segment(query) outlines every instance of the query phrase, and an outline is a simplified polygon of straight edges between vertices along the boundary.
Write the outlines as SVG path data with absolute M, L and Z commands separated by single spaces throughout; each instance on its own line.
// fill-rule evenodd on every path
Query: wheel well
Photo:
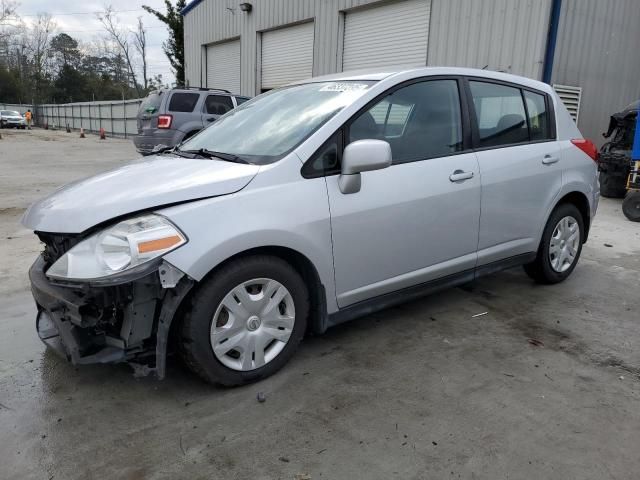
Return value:
M 315 267 L 307 257 L 295 250 L 286 247 L 274 246 L 266 246 L 251 249 L 235 254 L 219 264 L 206 274 L 201 282 L 212 275 L 223 266 L 239 258 L 255 255 L 267 255 L 277 257 L 289 263 L 302 277 L 308 289 L 310 304 L 310 316 L 307 329 L 312 333 L 322 333 L 326 328 L 326 301 L 325 290 Z M 197 284 L 183 300 L 175 317 L 176 321 L 172 322 L 169 338 L 174 341 L 177 329 L 185 309 L 189 307 L 191 297 L 197 288 Z
M 587 240 L 590 228 L 590 208 L 589 203 L 587 198 L 584 194 L 580 192 L 574 191 L 564 196 L 558 203 L 558 205 L 565 203 L 572 204 L 577 207 L 580 212 L 582 216 L 585 227 L 585 231 L 583 239 L 584 244 Z

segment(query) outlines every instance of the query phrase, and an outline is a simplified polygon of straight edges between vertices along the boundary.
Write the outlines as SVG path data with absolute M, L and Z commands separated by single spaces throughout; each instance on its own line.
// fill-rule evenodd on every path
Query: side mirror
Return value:
M 361 187 L 361 172 L 383 169 L 389 167 L 392 161 L 392 155 L 391 148 L 388 142 L 380 140 L 368 139 L 356 141 L 347 145 L 343 153 L 341 173 L 338 181 L 340 190 L 344 194 L 349 194 L 358 192 Z

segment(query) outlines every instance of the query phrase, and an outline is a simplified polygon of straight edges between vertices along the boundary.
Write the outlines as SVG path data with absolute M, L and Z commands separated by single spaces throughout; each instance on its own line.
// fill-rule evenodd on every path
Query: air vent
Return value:
M 554 84 L 553 87 L 556 92 L 557 93 L 575 122 L 578 123 L 582 89 L 581 87 Z

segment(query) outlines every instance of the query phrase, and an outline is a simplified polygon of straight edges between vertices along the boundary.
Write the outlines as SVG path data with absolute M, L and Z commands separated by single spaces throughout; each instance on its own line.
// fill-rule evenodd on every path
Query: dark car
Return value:
M 153 91 L 143 101 L 138 112 L 137 121 L 138 134 L 133 139 L 136 149 L 144 155 L 153 153 L 154 148 L 160 145 L 174 146 L 194 135 L 224 114 L 250 98 L 232 94 L 226 90 L 217 89 L 183 88 L 170 89 Z

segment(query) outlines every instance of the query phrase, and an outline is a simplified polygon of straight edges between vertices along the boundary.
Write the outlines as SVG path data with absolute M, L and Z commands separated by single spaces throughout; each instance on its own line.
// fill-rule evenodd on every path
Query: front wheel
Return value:
M 525 272 L 538 283 L 549 284 L 559 283 L 569 277 L 576 265 L 581 254 L 584 224 L 580 211 L 572 204 L 560 204 L 552 213 L 545 227 L 536 258 L 533 262 L 524 266 Z
M 257 255 L 232 261 L 218 270 L 200 286 L 191 299 L 191 304 L 182 321 L 179 346 L 182 357 L 189 368 L 209 383 L 234 386 L 259 380 L 275 373 L 292 357 L 306 330 L 309 307 L 308 292 L 303 280 L 297 271 L 282 259 L 276 257 Z

